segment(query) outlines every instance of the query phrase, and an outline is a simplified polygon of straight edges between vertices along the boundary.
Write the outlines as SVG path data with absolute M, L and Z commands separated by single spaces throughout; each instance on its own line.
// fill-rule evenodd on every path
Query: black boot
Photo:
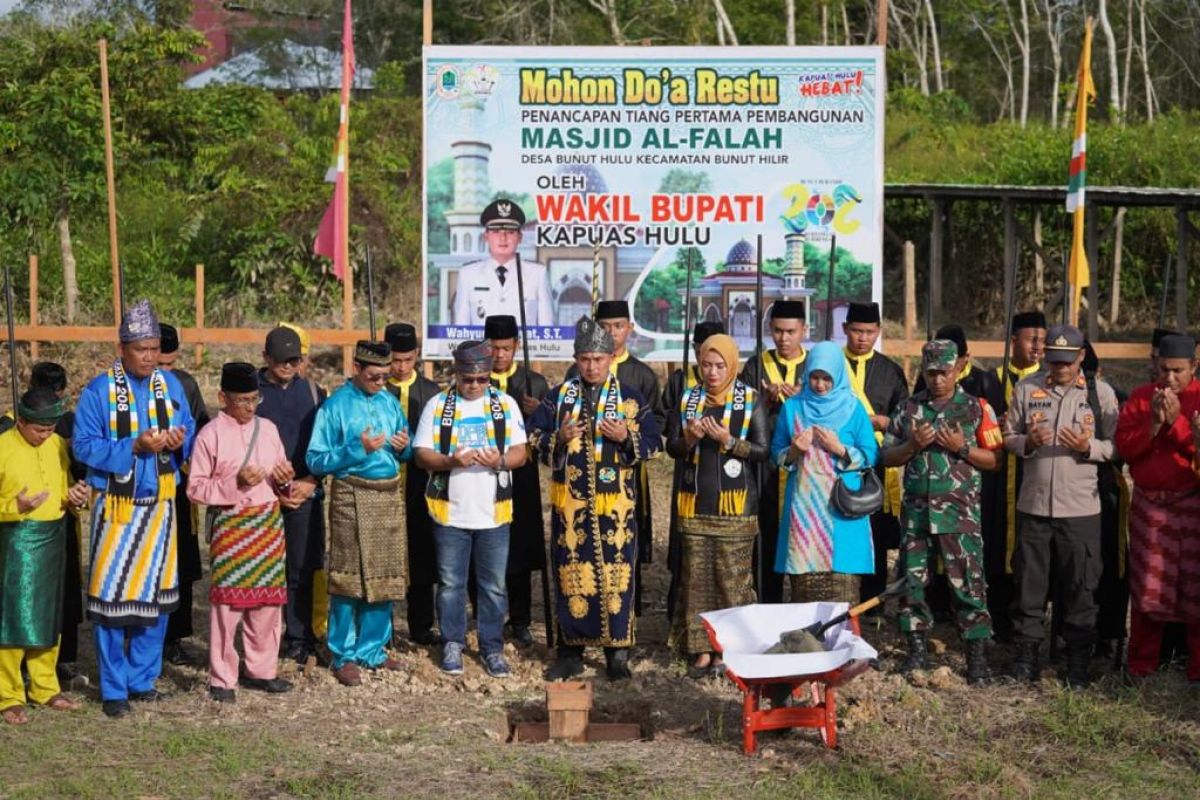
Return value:
M 1066 649 L 1067 663 L 1065 682 L 1066 686 L 1071 689 L 1085 689 L 1090 683 L 1090 676 L 1089 672 L 1091 655 L 1091 644 L 1069 643 Z
M 899 673 L 908 674 L 918 669 L 923 670 L 928 666 L 927 658 L 928 650 L 925 632 L 915 631 L 906 634 L 908 649 L 908 653 L 906 658 L 899 667 Z
M 987 639 L 973 639 L 966 642 L 966 680 L 969 685 L 981 685 L 987 682 L 990 676 L 986 655 Z
M 583 657 L 583 647 L 560 644 L 555 661 L 544 674 L 545 680 L 550 681 L 568 680 L 582 674 L 584 670 Z
M 1035 682 L 1039 679 L 1038 655 L 1040 643 L 1036 640 L 1030 639 L 1019 639 L 1017 643 L 1017 651 L 1013 663 L 1013 678 L 1018 681 Z

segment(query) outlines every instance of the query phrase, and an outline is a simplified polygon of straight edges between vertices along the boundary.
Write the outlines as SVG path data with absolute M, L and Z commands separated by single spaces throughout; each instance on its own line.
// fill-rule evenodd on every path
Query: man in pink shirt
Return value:
M 287 497 L 294 474 L 274 422 L 256 416 L 259 394 L 257 369 L 249 363 L 235 362 L 223 365 L 219 396 L 221 411 L 195 440 L 187 493 L 191 501 L 209 506 L 211 574 L 210 603 L 210 696 L 217 702 L 234 702 L 240 662 L 234 644 L 237 624 L 242 623 L 245 672 L 241 686 L 271 693 L 289 692 L 293 684 L 277 677 L 277 656 L 281 633 L 281 609 L 287 599 L 284 562 L 285 544 L 279 496 Z

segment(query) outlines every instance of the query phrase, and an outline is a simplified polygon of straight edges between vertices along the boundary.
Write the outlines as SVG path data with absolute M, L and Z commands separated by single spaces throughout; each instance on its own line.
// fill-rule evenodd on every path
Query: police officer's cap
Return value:
M 526 218 L 520 204 L 512 200 L 504 199 L 497 199 L 488 205 L 480 215 L 480 224 L 489 230 L 520 230 L 526 222 Z

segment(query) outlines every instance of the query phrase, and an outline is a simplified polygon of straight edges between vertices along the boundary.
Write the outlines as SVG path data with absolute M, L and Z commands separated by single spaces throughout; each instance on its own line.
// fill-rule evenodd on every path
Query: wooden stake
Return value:
M 195 326 L 200 335 L 197 338 L 194 351 L 195 367 L 202 363 L 204 355 L 203 334 L 205 326 L 205 269 L 203 264 L 197 263 L 195 267 Z
M 30 253 L 29 258 L 29 324 L 36 328 L 39 324 L 38 295 L 38 256 Z M 32 361 L 36 363 L 39 359 L 39 342 L 34 340 L 30 342 L 30 356 Z
M 423 43 L 426 47 L 432 45 L 433 17 L 433 4 L 432 0 L 423 0 Z
M 887 44 L 888 28 L 888 0 L 878 0 L 877 13 L 877 44 L 886 48 Z
M 113 288 L 114 324 L 119 327 L 121 320 L 121 295 L 116 205 L 115 183 L 108 70 L 107 43 L 106 39 L 99 39 L 101 83 L 101 92 L 106 171 L 109 241 Z

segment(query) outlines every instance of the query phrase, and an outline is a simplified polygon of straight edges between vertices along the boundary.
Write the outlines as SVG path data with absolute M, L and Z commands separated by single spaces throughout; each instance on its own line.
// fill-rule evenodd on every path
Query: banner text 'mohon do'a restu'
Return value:
M 881 300 L 883 52 L 877 47 L 815 48 L 544 48 L 432 47 L 425 49 L 423 304 L 426 356 L 446 357 L 456 341 L 482 337 L 484 321 L 491 314 L 519 315 L 516 263 L 520 256 L 530 354 L 536 360 L 570 359 L 575 320 L 591 311 L 593 299 L 627 299 L 634 315 L 630 351 L 648 360 L 680 360 L 688 262 L 693 268 L 692 319 L 721 319 L 746 353 L 755 346 L 757 264 L 763 263 L 763 318 L 779 298 L 806 302 L 810 329 L 818 337 L 830 313 L 837 333 L 849 301 Z M 482 210 L 496 199 L 519 206 L 527 220 L 519 236 L 489 234 L 479 222 Z M 837 236 L 833 296 L 828 295 L 830 243 Z

